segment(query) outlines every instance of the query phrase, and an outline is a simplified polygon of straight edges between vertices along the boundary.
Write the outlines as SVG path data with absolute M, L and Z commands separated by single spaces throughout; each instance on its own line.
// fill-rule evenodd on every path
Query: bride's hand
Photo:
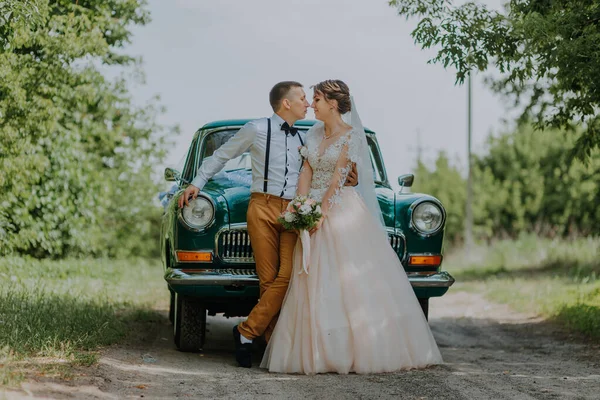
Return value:
M 310 235 L 313 235 L 321 226 L 322 225 L 325 218 L 325 216 L 322 216 L 317 222 L 316 224 L 309 232 Z

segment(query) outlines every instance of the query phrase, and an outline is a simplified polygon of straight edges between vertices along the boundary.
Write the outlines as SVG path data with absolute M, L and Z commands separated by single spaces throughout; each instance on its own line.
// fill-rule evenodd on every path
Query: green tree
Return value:
M 566 141 L 564 131 L 548 130 L 539 135 L 531 125 L 523 124 L 514 131 L 488 137 L 485 152 L 474 157 L 473 178 L 474 202 L 473 207 L 475 236 L 481 240 L 510 237 L 515 238 L 526 232 L 545 237 L 591 235 L 600 235 L 600 151 L 592 151 L 587 163 L 569 161 L 568 151 L 578 139 L 579 132 L 569 135 Z M 458 167 L 451 164 L 443 151 L 438 154 L 434 169 L 429 169 L 421 162 L 417 162 L 415 187 L 416 191 L 432 194 L 441 200 L 447 211 L 446 235 L 452 245 L 462 241 L 465 215 L 466 183 Z
M 28 0 L 1 2 L 0 43 L 0 179 L 0 253 L 18 252 L 39 257 L 78 254 L 115 255 L 153 246 L 148 225 L 155 221 L 158 210 L 151 205 L 157 189 L 152 179 L 152 168 L 163 158 L 168 131 L 156 124 L 155 117 L 160 110 L 155 102 L 144 108 L 137 108 L 132 103 L 126 79 L 107 80 L 99 70 L 101 64 L 139 69 L 138 60 L 119 52 L 130 41 L 132 25 L 149 23 L 149 16 L 143 0 Z M 122 242 L 130 231 L 138 233 L 137 238 Z M 143 247 L 132 240 L 147 241 Z
M 567 153 L 581 133 L 577 132 L 565 138 L 565 132 L 558 130 L 546 130 L 539 136 L 530 125 L 520 125 L 516 131 L 489 138 L 487 146 L 487 154 L 475 158 L 475 163 L 478 208 L 482 211 L 477 223 L 488 227 L 485 231 L 486 236 L 517 236 L 521 232 L 533 232 L 545 236 L 558 236 L 599 234 L 600 212 L 597 206 L 600 202 L 600 154 L 597 150 L 592 152 L 587 163 L 569 161 Z
M 400 15 L 418 18 L 419 23 L 411 35 L 422 48 L 437 48 L 437 55 L 430 61 L 456 69 L 456 81 L 462 83 L 471 70 L 483 71 L 494 65 L 503 76 L 492 80 L 492 85 L 497 91 L 514 99 L 516 106 L 524 107 L 523 121 L 534 116 L 537 128 L 548 127 L 561 128 L 573 132 L 575 126 L 583 127 L 583 132 L 574 144 L 572 154 L 584 159 L 590 156 L 592 150 L 600 146 L 600 50 L 597 44 L 600 40 L 600 4 L 595 0 L 513 0 L 505 2 L 505 11 L 491 10 L 484 4 L 469 1 L 456 7 L 451 0 L 391 0 L 389 4 L 397 8 Z
M 0 2 L 0 47 L 6 50 L 10 43 L 9 38 L 13 36 L 15 31 L 20 31 L 34 26 L 42 22 L 42 15 L 46 13 L 45 7 L 47 2 L 40 0 L 4 0 Z

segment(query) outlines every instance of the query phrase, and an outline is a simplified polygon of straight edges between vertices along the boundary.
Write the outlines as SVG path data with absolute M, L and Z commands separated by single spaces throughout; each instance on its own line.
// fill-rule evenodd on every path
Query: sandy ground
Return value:
M 231 329 L 239 320 L 220 317 L 209 317 L 209 330 L 206 349 L 201 354 L 181 353 L 175 350 L 172 340 L 171 326 L 166 323 L 155 325 L 131 343 L 105 349 L 98 365 L 78 370 L 75 378 L 67 382 L 52 380 L 29 380 L 22 384 L 22 391 L 0 392 L 0 398 L 14 399 L 33 398 L 124 399 L 128 398 L 263 399 L 551 399 L 600 399 L 600 348 L 564 334 L 554 326 L 534 317 L 513 312 L 508 307 L 490 303 L 478 294 L 451 290 L 445 297 L 431 301 L 430 324 L 447 364 L 427 369 L 376 375 L 341 375 L 331 374 L 312 376 L 272 374 L 258 368 L 246 369 L 235 367 Z M 255 365 L 260 363 L 260 354 L 256 354 Z

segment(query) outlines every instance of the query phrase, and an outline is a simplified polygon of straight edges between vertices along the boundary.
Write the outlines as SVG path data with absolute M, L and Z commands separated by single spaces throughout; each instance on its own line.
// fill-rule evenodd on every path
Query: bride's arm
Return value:
M 312 178 L 313 172 L 309 162 L 305 159 L 302 166 L 298 182 L 296 193 L 297 196 L 308 196 L 310 189 Z
M 348 143 L 345 143 L 342 148 L 341 153 L 336 164 L 335 172 L 333 174 L 328 189 L 323 197 L 321 207 L 324 218 L 334 204 L 339 203 L 340 191 L 344 187 L 348 174 L 352 167 L 348 154 Z

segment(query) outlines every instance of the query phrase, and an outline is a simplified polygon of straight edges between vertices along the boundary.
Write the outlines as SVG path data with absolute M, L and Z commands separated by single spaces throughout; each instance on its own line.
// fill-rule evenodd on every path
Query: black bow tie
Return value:
M 290 127 L 288 123 L 286 122 L 284 122 L 281 126 L 281 130 L 285 131 L 287 133 L 285 134 L 290 134 L 293 136 L 297 135 L 298 129 L 294 127 Z

